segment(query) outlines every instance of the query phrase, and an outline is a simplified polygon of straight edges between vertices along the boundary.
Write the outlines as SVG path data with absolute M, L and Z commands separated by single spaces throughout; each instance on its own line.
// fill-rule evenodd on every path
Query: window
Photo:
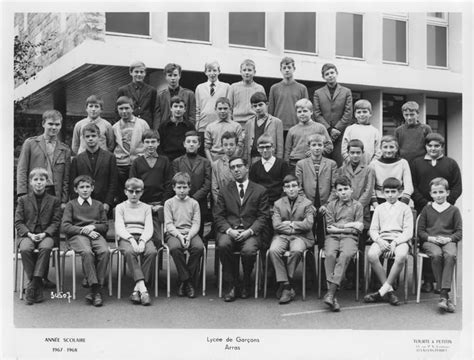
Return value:
M 128 13 L 124 12 L 107 12 L 106 15 L 106 33 L 114 33 L 126 35 L 137 36 L 143 36 L 150 37 L 150 14 L 147 12 L 132 12 Z
M 168 38 L 175 39 L 183 39 L 196 41 L 209 42 L 210 40 L 210 16 L 208 12 L 168 12 Z
M 407 63 L 407 22 L 403 20 L 394 19 L 388 18 L 383 18 L 383 61 L 402 63 Z
M 426 98 L 426 123 L 431 127 L 433 131 L 442 135 L 447 140 L 447 131 L 446 133 L 447 124 L 446 103 L 446 99 L 442 98 Z M 445 150 L 447 149 L 445 145 Z
M 447 26 L 440 26 L 428 24 L 427 27 L 427 65 L 430 66 L 443 67 L 447 67 Z
M 233 45 L 238 45 L 263 48 L 265 47 L 265 12 L 231 12 L 229 15 L 229 43 Z
M 347 13 L 337 13 L 336 18 L 336 56 L 343 56 L 355 58 L 363 58 L 363 17 L 362 15 Z
M 285 50 L 309 53 L 316 53 L 316 13 L 290 12 L 285 13 L 284 32 L 284 46 Z M 304 36 L 300 35 L 304 34 Z
M 447 14 L 443 12 L 428 12 L 427 15 L 428 17 L 437 19 L 446 20 L 446 16 Z
M 383 135 L 393 135 L 396 128 L 404 123 L 403 115 L 401 109 L 402 105 L 406 102 L 406 97 L 403 95 L 388 94 L 384 93 L 383 96 Z

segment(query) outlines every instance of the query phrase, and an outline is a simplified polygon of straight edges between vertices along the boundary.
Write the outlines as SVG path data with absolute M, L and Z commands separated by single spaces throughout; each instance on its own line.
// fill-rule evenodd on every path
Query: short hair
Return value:
M 334 184 L 334 188 L 338 187 L 337 186 L 337 185 L 346 186 L 352 187 L 352 183 L 350 179 L 350 178 L 345 175 L 341 175 L 341 176 L 336 177 Z
M 144 62 L 140 61 L 134 61 L 129 67 L 129 72 L 131 73 L 135 68 L 142 67 L 146 70 L 146 64 L 145 66 Z
M 291 174 L 284 176 L 282 183 L 284 185 L 291 182 L 296 181 L 300 186 L 300 183 L 298 179 L 295 175 Z
M 44 168 L 40 167 L 36 167 L 31 170 L 29 174 L 29 180 L 31 181 L 34 176 L 37 176 L 44 177 L 48 180 L 49 179 L 49 175 L 47 170 Z
M 87 175 L 80 175 L 76 177 L 73 182 L 74 188 L 77 188 L 80 184 L 81 182 L 85 182 L 91 184 L 89 185 L 94 186 L 94 180 L 91 176 Z
M 303 98 L 299 100 L 295 103 L 295 109 L 302 108 L 302 107 L 307 108 L 312 111 L 313 111 L 313 106 L 312 102 L 308 99 L 307 98 Z
M 61 120 L 60 121 L 62 125 L 63 118 L 61 113 L 57 110 L 46 110 L 42 115 L 42 124 L 44 124 L 48 119 L 59 120 Z
M 324 73 L 329 70 L 332 69 L 333 69 L 338 73 L 337 67 L 334 64 L 330 63 L 326 63 L 322 66 L 321 73 L 324 78 Z
M 187 131 L 184 136 L 185 140 L 188 137 L 193 136 L 197 137 L 199 142 L 200 142 L 200 140 L 199 133 L 195 130 L 189 130 L 191 131 Z
M 383 143 L 394 142 L 395 142 L 396 145 L 398 149 L 399 147 L 399 145 L 397 139 L 392 135 L 384 135 L 381 139 L 380 143 L 380 147 L 382 147 Z
M 354 105 L 354 111 L 358 109 L 368 109 L 371 113 L 372 111 L 372 106 L 369 100 L 361 99 L 357 101 L 356 102 Z
M 425 145 L 428 145 L 431 141 L 435 141 L 439 142 L 443 147 L 445 144 L 445 139 L 441 134 L 437 133 L 429 133 L 425 138 Z
M 243 60 L 240 66 L 240 68 L 241 70 L 243 66 L 249 66 L 253 67 L 254 71 L 256 70 L 256 66 L 254 61 L 250 59 L 246 59 L 244 60 Z
M 417 102 L 413 101 L 409 101 L 405 103 L 404 103 L 401 108 L 402 112 L 407 111 L 416 111 L 418 114 L 419 112 L 419 106 Z
M 226 97 L 220 97 L 216 100 L 215 107 L 216 108 L 218 107 L 216 106 L 220 103 L 224 103 L 228 105 L 230 109 L 231 107 L 232 109 L 232 106 L 229 99 Z
M 99 96 L 95 95 L 90 95 L 86 100 L 86 107 L 90 104 L 97 104 L 99 105 L 102 110 L 103 108 L 104 103 L 103 101 Z
M 220 73 L 220 64 L 215 60 L 208 62 L 205 63 L 204 70 L 205 71 L 211 68 L 217 68 L 217 69 Z
M 89 124 L 84 125 L 81 130 L 81 134 L 84 136 L 86 131 L 90 132 L 95 133 L 99 136 L 100 134 L 100 130 L 98 126 L 94 123 L 87 123 Z
M 449 191 L 449 183 L 446 178 L 441 177 L 437 177 L 437 178 L 432 179 L 429 184 L 430 192 L 433 185 L 434 186 L 440 186 L 438 185 L 444 186 L 445 190 Z
M 324 135 L 320 134 L 312 134 L 308 136 L 307 140 L 307 144 L 309 145 L 313 142 L 315 141 L 325 143 L 327 139 L 326 138 Z
M 145 130 L 142 136 L 142 142 L 147 139 L 155 139 L 158 141 L 160 141 L 160 135 L 158 131 L 153 129 L 148 129 L 146 130 Z
M 175 104 L 184 103 L 184 106 L 187 107 L 186 102 L 183 98 L 177 95 L 172 97 L 171 96 L 170 103 L 170 108 Z
M 237 146 L 238 141 L 238 137 L 237 133 L 229 131 L 225 131 L 221 138 L 221 144 L 222 144 L 224 139 L 235 139 L 235 142 Z
M 364 145 L 362 141 L 358 139 L 353 139 L 349 141 L 347 147 L 347 151 L 349 152 L 351 147 L 357 147 L 361 148 L 362 152 L 364 152 Z
M 267 133 L 263 133 L 257 140 L 257 145 L 268 143 L 274 145 L 274 143 L 273 138 Z
M 241 159 L 244 165 L 245 166 L 247 167 L 248 166 L 248 162 L 247 158 L 239 155 L 236 155 L 232 156 L 229 160 L 228 164 L 230 165 L 231 163 L 232 162 L 238 159 Z
M 127 179 L 125 183 L 125 189 L 127 189 L 127 188 L 136 190 L 138 188 L 144 189 L 144 181 L 138 178 L 132 177 L 128 179 Z
M 171 182 L 173 187 L 178 184 L 185 184 L 189 186 L 191 185 L 191 179 L 190 175 L 186 172 L 177 172 L 173 177 Z
M 388 177 L 390 178 L 385 179 L 382 185 L 382 190 L 389 189 L 394 189 L 399 190 L 402 188 L 402 184 L 401 181 L 396 178 L 392 177 Z
M 134 107 L 134 102 L 132 98 L 125 96 L 121 96 L 117 99 L 116 104 L 117 107 L 125 104 L 129 104 L 133 109 Z
M 255 92 L 250 98 L 250 103 L 252 104 L 256 104 L 260 102 L 268 103 L 268 99 L 265 93 L 263 92 Z
M 292 64 L 295 69 L 295 60 L 293 58 L 289 57 L 283 57 L 281 61 L 280 62 L 280 68 L 284 65 L 290 65 Z
M 179 75 L 181 75 L 182 70 L 181 66 L 175 63 L 168 63 L 164 68 L 164 73 L 167 74 L 171 73 L 175 70 L 178 70 Z

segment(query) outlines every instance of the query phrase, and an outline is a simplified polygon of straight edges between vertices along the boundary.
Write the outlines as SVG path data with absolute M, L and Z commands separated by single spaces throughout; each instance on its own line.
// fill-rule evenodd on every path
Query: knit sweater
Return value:
M 369 231 L 370 237 L 375 241 L 382 239 L 389 241 L 396 241 L 398 244 L 407 242 L 413 237 L 413 215 L 409 206 L 397 200 L 393 205 L 388 202 L 386 202 L 376 207 L 373 216 Z
M 394 134 L 399 146 L 400 156 L 405 159 L 410 163 L 416 158 L 420 156 L 424 156 L 426 151 L 424 142 L 427 135 L 433 131 L 430 126 L 425 124 L 417 123 L 412 125 L 404 124 L 395 129 L 395 133 Z
M 229 90 L 228 95 L 231 105 L 233 112 L 233 120 L 241 124 L 242 128 L 249 119 L 255 115 L 255 113 L 252 109 L 250 99 L 253 94 L 257 92 L 261 92 L 265 93 L 263 86 L 253 81 L 249 84 L 244 83 L 243 81 L 239 81 L 239 82 L 231 84 Z
M 150 240 L 153 234 L 153 224 L 151 206 L 139 201 L 136 205 L 127 200 L 116 206 L 115 215 L 115 232 L 118 237 L 122 239 L 129 239 L 134 234 L 140 234 L 140 239 L 146 241 Z
M 227 97 L 230 85 L 224 82 L 217 81 L 215 82 L 214 93 L 211 97 L 210 92 L 210 81 L 200 84 L 196 88 L 195 92 L 196 104 L 196 130 L 200 132 L 204 132 L 206 128 L 209 124 L 218 120 L 218 117 L 215 108 L 216 100 L 221 97 Z
M 62 219 L 62 231 L 68 236 L 80 234 L 83 227 L 89 225 L 95 225 L 95 231 L 99 232 L 102 236 L 106 235 L 108 229 L 107 216 L 102 203 L 96 200 L 92 199 L 92 206 L 85 202 L 81 206 L 78 199 L 73 199 L 68 202 L 65 207 Z
M 307 142 L 307 140 L 310 135 L 319 134 L 323 135 L 326 139 L 324 146 L 323 154 L 326 155 L 331 153 L 333 149 L 333 145 L 326 128 L 321 124 L 310 120 L 306 123 L 300 122 L 291 128 L 288 132 L 286 139 L 284 157 L 285 160 L 300 160 L 306 157 L 306 153 L 309 149 Z
M 164 214 L 165 228 L 168 234 L 175 237 L 179 234 L 188 235 L 190 239 L 197 235 L 200 227 L 201 217 L 199 205 L 196 200 L 188 196 L 183 200 L 179 199 L 176 195 L 165 202 L 164 209 Z
M 380 142 L 381 138 L 379 130 L 373 126 L 369 124 L 364 125 L 362 124 L 354 124 L 347 127 L 344 132 L 342 140 L 341 148 L 341 152 L 343 159 L 347 161 L 349 157 L 349 153 L 347 149 L 347 146 L 350 140 L 358 139 L 363 142 L 364 147 L 363 160 L 365 164 L 369 164 L 374 157 L 380 157 Z
M 130 165 L 133 160 L 139 155 L 144 153 L 144 145 L 142 141 L 142 136 L 145 131 L 149 129 L 149 125 L 145 120 L 135 117 L 130 121 L 134 124 L 130 141 L 130 150 L 127 150 L 123 143 L 123 139 L 122 128 L 125 123 L 122 119 L 113 125 L 113 129 L 115 137 L 116 145 L 114 150 L 114 154 L 116 158 L 117 162 L 117 166 L 125 166 Z
M 451 205 L 443 211 L 439 212 L 430 205 L 426 205 L 423 209 L 420 215 L 418 226 L 418 235 L 422 243 L 423 242 L 428 241 L 428 236 L 443 236 L 450 237 L 454 243 L 462 240 L 462 220 L 460 210 L 455 206 Z
M 403 189 L 402 196 L 410 200 L 411 195 L 413 192 L 413 186 L 411 172 L 407 160 L 403 159 L 399 159 L 393 162 L 385 162 L 384 158 L 376 159 L 371 162 L 369 166 L 373 169 L 375 176 L 375 184 L 372 202 L 374 202 L 376 198 L 384 198 L 382 187 L 384 181 L 389 177 L 393 177 L 401 181 Z
M 282 120 L 283 126 L 283 130 L 286 131 L 298 123 L 295 108 L 295 103 L 302 98 L 308 98 L 308 92 L 306 86 L 294 80 L 288 83 L 283 80 L 271 86 L 268 99 L 269 103 L 268 110 L 270 114 Z
M 111 152 L 114 150 L 115 142 L 115 138 L 112 126 L 108 121 L 100 117 L 94 120 L 90 119 L 87 117 L 77 122 L 74 127 L 71 148 L 72 152 L 76 155 L 86 150 L 86 146 L 85 141 L 82 135 L 82 129 L 85 125 L 90 124 L 94 124 L 98 126 L 100 132 L 99 137 L 99 145 L 102 149 L 107 150 Z
M 282 159 L 276 158 L 275 162 L 268 172 L 266 172 L 261 159 L 251 166 L 249 172 L 249 180 L 264 186 L 267 190 L 268 199 L 270 206 L 283 195 L 283 179 L 289 172 L 289 168 L 287 163 Z
M 212 152 L 220 154 L 224 153 L 222 146 L 222 135 L 227 131 L 236 133 L 238 137 L 238 146 L 241 150 L 243 147 L 243 139 L 244 135 L 242 126 L 237 122 L 229 119 L 227 120 L 222 120 L 212 123 L 208 125 L 205 131 L 205 148 L 210 150 Z
M 183 145 L 185 138 L 185 133 L 189 131 L 196 130 L 194 126 L 189 120 L 185 120 L 175 123 L 169 119 L 169 120 L 161 124 L 159 128 L 160 140 L 160 149 L 164 155 L 166 155 L 170 161 L 172 161 L 180 156 L 184 155 L 186 151 Z

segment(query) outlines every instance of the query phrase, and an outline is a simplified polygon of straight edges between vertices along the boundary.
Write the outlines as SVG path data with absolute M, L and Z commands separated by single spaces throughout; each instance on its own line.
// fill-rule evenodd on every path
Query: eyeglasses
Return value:
M 126 189 L 127 192 L 131 194 L 139 194 L 143 192 L 143 190 L 139 189 L 141 190 L 138 190 Z
M 272 145 L 259 145 L 258 148 L 260 150 L 268 150 L 272 148 L 274 146 Z

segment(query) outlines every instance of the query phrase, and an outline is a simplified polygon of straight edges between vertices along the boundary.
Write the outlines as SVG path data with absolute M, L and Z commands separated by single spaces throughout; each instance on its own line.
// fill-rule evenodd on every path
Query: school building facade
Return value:
M 231 83 L 240 80 L 239 68 L 241 61 L 248 58 L 256 62 L 256 81 L 264 86 L 268 94 L 271 85 L 280 81 L 279 62 L 283 56 L 292 56 L 296 62 L 295 78 L 307 86 L 311 101 L 314 90 L 324 85 L 320 70 L 325 62 L 335 63 L 339 71 L 339 82 L 353 91 L 354 101 L 360 98 L 368 99 L 373 105 L 372 123 L 384 134 L 391 133 L 403 120 L 400 108 L 405 101 L 414 100 L 420 104 L 420 121 L 428 123 L 434 130 L 443 134 L 447 140 L 447 154 L 462 166 L 462 54 L 462 26 L 463 16 L 462 12 L 415 13 L 350 12 L 319 12 L 315 10 L 302 12 L 166 12 L 14 13 L 15 36 L 35 42 L 50 39 L 46 44 L 51 50 L 43 54 L 39 48 L 34 61 L 43 67 L 34 78 L 25 83 L 15 85 L 14 97 L 29 100 L 24 114 L 31 117 L 38 116 L 47 109 L 56 108 L 65 116 L 65 129 L 72 129 L 76 121 L 85 116 L 85 99 L 92 94 L 100 95 L 105 102 L 103 117 L 114 123 L 117 119 L 115 108 L 116 92 L 118 87 L 129 82 L 128 65 L 136 60 L 143 60 L 148 68 L 147 82 L 160 90 L 166 86 L 162 69 L 169 62 L 179 63 L 183 68 L 181 85 L 192 90 L 200 83 L 205 81 L 204 62 L 217 59 L 221 67 L 220 80 Z

